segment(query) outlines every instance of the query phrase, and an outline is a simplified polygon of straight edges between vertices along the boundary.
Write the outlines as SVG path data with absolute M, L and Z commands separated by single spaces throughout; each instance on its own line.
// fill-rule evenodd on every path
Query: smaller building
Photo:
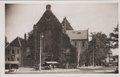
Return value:
M 69 37 L 72 45 L 76 48 L 77 54 L 77 67 L 81 66 L 80 65 L 80 57 L 81 53 L 87 51 L 88 47 L 88 30 L 80 30 L 76 31 L 72 30 L 67 30 L 66 33 Z
M 7 45 L 6 44 L 5 51 L 5 64 L 13 63 L 17 63 L 19 66 L 23 66 L 23 56 L 22 55 L 24 54 L 25 48 L 25 40 L 19 37 L 17 37 L 17 38 L 12 41 L 12 42 Z
M 81 66 L 80 65 L 80 61 L 81 53 L 87 51 L 88 47 L 88 30 L 81 30 L 75 31 L 70 24 L 66 17 L 65 17 L 62 22 L 63 29 L 63 33 L 67 34 L 70 40 L 72 47 L 73 45 L 76 49 L 76 51 L 73 51 L 77 53 L 77 67 Z M 69 56 L 69 52 L 67 52 L 68 54 Z M 75 56 L 74 55 L 74 57 L 75 57 Z

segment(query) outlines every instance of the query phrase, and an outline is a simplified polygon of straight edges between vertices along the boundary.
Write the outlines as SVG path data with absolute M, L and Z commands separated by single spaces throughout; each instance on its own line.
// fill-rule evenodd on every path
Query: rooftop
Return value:
M 6 46 L 6 48 L 10 46 L 21 47 L 23 47 L 25 44 L 25 40 L 19 37 L 16 37 L 13 41 Z
M 66 33 L 69 37 L 71 40 L 81 40 L 88 39 L 88 30 L 80 30 L 76 31 L 72 30 L 67 30 Z

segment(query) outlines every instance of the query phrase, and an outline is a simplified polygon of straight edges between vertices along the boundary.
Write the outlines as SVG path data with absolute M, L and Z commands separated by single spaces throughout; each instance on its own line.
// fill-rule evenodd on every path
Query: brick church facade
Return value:
M 24 37 L 25 43 L 25 47 L 24 47 L 22 52 L 20 53 L 25 53 L 20 55 L 22 59 L 22 64 L 19 66 L 28 66 L 32 67 L 36 64 L 39 65 L 41 59 L 41 64 L 42 64 L 47 61 L 55 61 L 59 63 L 59 67 L 63 67 L 68 68 L 75 67 L 79 66 L 80 61 L 80 53 L 81 53 L 87 50 L 88 46 L 88 30 L 78 31 L 74 31 L 72 27 L 66 18 L 63 19 L 62 24 L 53 13 L 51 9 L 51 5 L 47 5 L 46 8 L 46 10 L 40 20 L 33 26 L 33 30 L 26 35 L 25 33 Z M 7 56 L 6 54 L 5 56 Z M 7 48 L 6 49 L 7 51 Z

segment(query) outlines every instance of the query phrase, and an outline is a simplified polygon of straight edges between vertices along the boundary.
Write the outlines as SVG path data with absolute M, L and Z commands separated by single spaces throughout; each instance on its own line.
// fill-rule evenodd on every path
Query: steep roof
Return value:
M 81 40 L 88 39 L 88 30 L 81 30 L 75 31 L 71 30 L 67 30 L 66 33 L 69 37 L 71 40 Z
M 66 17 L 65 17 L 62 22 L 62 24 L 64 27 L 65 28 L 67 29 L 65 30 L 73 30 L 72 26 L 71 26 Z
M 47 5 L 46 8 L 46 10 L 43 15 L 37 23 L 36 26 L 38 26 L 40 29 L 41 30 L 45 31 L 43 30 L 47 29 L 55 29 L 59 27 L 61 27 L 62 30 L 62 25 L 61 24 L 57 18 L 53 13 L 51 10 L 51 5 Z
M 11 46 L 14 47 L 12 46 L 17 47 L 24 47 L 25 45 L 25 40 L 19 37 L 16 38 L 10 43 L 6 46 L 6 48 L 10 46 Z

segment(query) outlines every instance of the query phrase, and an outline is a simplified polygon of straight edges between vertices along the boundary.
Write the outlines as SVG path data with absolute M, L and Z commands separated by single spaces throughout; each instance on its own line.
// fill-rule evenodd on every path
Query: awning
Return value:
M 19 64 L 19 61 L 5 61 L 5 64 Z
M 47 64 L 58 64 L 58 62 L 56 61 L 46 61 Z

